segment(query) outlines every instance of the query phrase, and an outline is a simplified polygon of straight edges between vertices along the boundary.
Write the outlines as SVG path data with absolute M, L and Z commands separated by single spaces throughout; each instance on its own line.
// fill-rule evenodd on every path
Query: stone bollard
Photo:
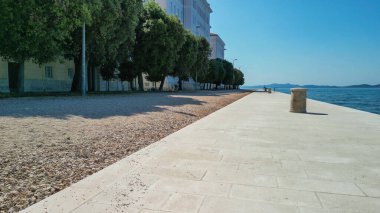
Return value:
M 306 113 L 306 109 L 307 93 L 307 89 L 301 88 L 295 88 L 291 89 L 291 105 L 290 112 L 299 113 Z

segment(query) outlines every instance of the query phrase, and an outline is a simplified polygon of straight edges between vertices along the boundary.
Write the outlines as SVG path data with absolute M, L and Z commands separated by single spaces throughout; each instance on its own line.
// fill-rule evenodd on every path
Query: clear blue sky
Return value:
M 219 34 L 226 43 L 226 59 L 232 60 L 237 57 L 236 67 L 241 67 L 246 76 L 246 85 L 257 85 L 273 83 L 285 83 L 331 85 L 372 84 L 380 84 L 380 0 L 208 0 L 213 10 L 211 17 L 212 32 Z

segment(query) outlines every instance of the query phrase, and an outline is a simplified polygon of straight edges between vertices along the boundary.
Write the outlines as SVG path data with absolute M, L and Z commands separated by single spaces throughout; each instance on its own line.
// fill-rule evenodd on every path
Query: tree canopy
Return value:
M 222 82 L 225 76 L 225 69 L 223 65 L 223 60 L 221 59 L 213 59 L 211 60 L 210 61 L 210 65 L 207 77 L 207 81 L 217 85 L 220 85 Z
M 188 80 L 190 76 L 191 70 L 196 62 L 197 61 L 198 47 L 198 42 L 197 37 L 192 34 L 191 32 L 187 31 L 185 33 L 185 38 L 186 40 L 184 44 L 178 54 L 178 58 L 175 64 L 173 76 L 178 76 L 179 80 L 179 89 L 182 90 L 182 80 Z
M 191 70 L 191 77 L 199 82 L 206 83 L 207 81 L 207 76 L 209 69 L 209 59 L 211 52 L 210 45 L 208 41 L 203 37 L 197 37 L 198 43 L 198 49 L 196 62 L 194 64 Z
M 127 81 L 131 83 L 136 77 L 137 77 L 138 73 L 135 68 L 134 63 L 130 60 L 128 60 L 120 64 L 119 69 L 118 67 L 120 74 L 119 72 L 119 77 L 121 81 Z
M 234 71 L 233 64 L 230 62 L 226 60 L 222 60 L 223 66 L 225 70 L 225 75 L 223 80 L 222 81 L 223 84 L 226 85 L 232 85 L 234 82 Z
M 166 76 L 173 72 L 175 64 L 179 56 L 178 53 L 181 49 L 185 41 L 185 31 L 182 25 L 176 17 L 167 15 L 156 2 L 150 1 L 144 5 L 144 10 L 140 18 L 140 22 L 137 28 L 137 41 L 134 54 L 135 63 L 137 68 L 138 69 L 147 74 L 147 79 L 154 82 L 161 81 L 160 90 L 162 90 L 164 82 Z
M 7 60 L 13 60 L 17 62 L 23 62 L 27 60 L 31 60 L 40 64 L 56 60 L 59 57 L 63 56 L 64 52 L 63 46 L 67 40 L 70 40 L 70 35 L 81 23 L 85 16 L 83 4 L 78 1 L 65 0 L 57 1 L 50 0 L 46 1 L 28 1 L 27 3 L 23 1 L 5 0 L 1 0 L 0 3 L 0 55 Z
M 236 86 L 240 86 L 245 84 L 245 81 L 244 74 L 241 70 L 237 69 L 234 69 L 234 77 L 235 75 L 234 81 L 234 85 Z
M 100 68 L 103 78 L 107 80 L 112 79 L 115 75 L 115 71 L 118 65 L 123 62 L 132 52 L 136 36 L 135 31 L 138 21 L 138 16 L 142 9 L 142 2 L 138 0 L 92 0 L 88 2 L 87 10 L 90 18 L 86 25 L 87 43 L 87 57 L 89 65 L 88 67 L 89 71 L 93 71 L 96 68 Z M 76 72 L 74 78 L 72 89 L 74 91 L 79 90 L 81 65 L 79 62 L 81 58 L 81 28 L 79 27 L 72 33 L 70 41 L 66 47 L 66 57 L 73 59 L 76 65 Z M 116 67 L 111 68 L 111 64 Z
M 160 89 L 162 91 L 165 78 L 170 75 L 178 77 L 180 86 L 182 88 L 182 80 L 186 80 L 191 77 L 201 83 L 223 84 L 236 86 L 244 84 L 244 75 L 242 71 L 234 68 L 229 61 L 221 59 L 209 59 L 211 51 L 209 43 L 206 38 L 197 36 L 186 30 L 177 17 L 169 15 L 155 2 L 151 0 L 144 4 L 142 0 L 61 0 L 31 1 L 26 2 L 11 0 L 0 0 L 0 56 L 5 59 L 20 62 L 31 60 L 39 64 L 51 62 L 63 56 L 67 59 L 73 59 L 75 66 L 75 73 L 72 86 L 72 91 L 79 91 L 81 80 L 82 27 L 85 22 L 87 39 L 86 48 L 87 58 L 86 62 L 89 76 L 95 76 L 95 70 L 99 70 L 104 80 L 119 79 L 130 82 L 139 76 L 139 85 L 142 90 L 142 74 L 146 73 L 146 79 L 153 82 L 161 82 Z M 92 88 L 90 84 L 88 88 Z

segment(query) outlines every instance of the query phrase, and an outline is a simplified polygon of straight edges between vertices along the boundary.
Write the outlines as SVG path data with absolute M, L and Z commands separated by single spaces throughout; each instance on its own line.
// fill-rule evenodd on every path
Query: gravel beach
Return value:
M 8 99 L 0 100 L 0 212 L 12 212 L 21 210 L 43 199 L 137 151 L 213 112 L 245 96 L 250 93 L 243 91 L 200 91 L 196 93 L 148 93 L 124 95 L 90 96 L 85 98 L 77 97 L 51 97 Z

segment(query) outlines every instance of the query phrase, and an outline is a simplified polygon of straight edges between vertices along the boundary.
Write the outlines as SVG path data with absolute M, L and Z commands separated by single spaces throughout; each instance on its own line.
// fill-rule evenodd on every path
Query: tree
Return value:
M 41 64 L 56 60 L 56 59 L 64 54 L 63 47 L 66 40 L 70 39 L 70 35 L 73 30 L 79 26 L 84 16 L 82 5 L 77 6 L 78 2 L 69 0 L 53 1 L 54 0 L 40 1 L 28 1 L 27 3 L 23 1 L 5 0 L 1 0 L 0 3 L 0 56 L 7 60 L 12 60 L 21 63 L 28 60 Z
M 192 78 L 198 82 L 205 83 L 207 83 L 207 76 L 209 69 L 209 57 L 211 53 L 211 51 L 209 43 L 204 37 L 197 37 L 198 43 L 197 59 L 192 68 L 190 74 Z
M 161 82 L 159 90 L 162 90 L 166 76 L 173 72 L 175 63 L 178 57 L 178 53 L 185 41 L 185 37 L 184 35 L 185 31 L 182 25 L 176 17 L 167 15 L 155 1 L 150 1 L 144 5 L 144 10 L 140 18 L 140 22 L 137 29 L 137 39 L 134 56 L 136 66 L 139 71 L 147 73 L 147 80 L 155 82 Z
M 210 65 L 207 77 L 207 82 L 215 84 L 215 88 L 216 90 L 218 85 L 219 86 L 223 80 L 225 75 L 225 71 L 222 60 L 218 58 L 219 59 L 211 59 L 210 61 Z
M 188 79 L 190 75 L 190 71 L 193 67 L 197 59 L 198 46 L 198 42 L 196 37 L 190 32 L 186 30 L 185 35 L 186 41 L 179 52 L 179 56 L 175 64 L 173 76 L 178 76 L 179 80 L 179 90 L 182 90 L 182 80 L 188 80 Z
M 128 60 L 121 64 L 120 64 L 119 68 L 120 74 L 119 72 L 119 77 L 121 81 L 125 81 L 129 82 L 130 89 L 134 89 L 136 88 L 132 88 L 132 83 L 134 79 L 138 76 L 138 73 L 135 68 L 133 61 L 129 60 Z
M 234 82 L 235 87 L 237 88 L 242 85 L 244 85 L 245 81 L 244 77 L 244 73 L 240 70 L 238 69 L 234 69 L 235 73 L 235 77 Z
M 224 78 L 222 82 L 225 86 L 226 88 L 227 84 L 229 88 L 234 82 L 234 71 L 233 64 L 230 62 L 226 60 L 221 61 L 223 62 L 223 66 L 225 70 L 225 74 Z
M 101 73 L 103 79 L 107 81 L 107 89 L 109 92 L 109 81 L 115 78 L 115 70 L 117 66 L 116 62 L 112 60 L 109 60 L 108 62 L 102 65 L 101 65 L 100 69 L 100 73 Z
M 88 28 L 92 25 L 95 13 L 97 13 L 101 10 L 102 6 L 102 0 L 73 0 L 72 2 L 76 7 L 80 8 L 83 14 L 80 20 L 80 24 L 71 32 L 70 37 L 65 40 L 63 48 L 64 50 L 64 57 L 69 60 L 74 60 L 75 72 L 71 88 L 71 92 L 80 91 L 81 85 L 81 80 L 82 62 L 81 64 L 82 56 L 82 27 L 85 22 L 87 30 L 86 33 L 87 41 L 89 40 Z M 86 58 L 87 60 L 86 65 L 88 61 L 88 51 L 87 52 Z M 88 46 L 88 41 L 87 43 L 86 50 L 88 50 Z M 67 14 L 70 15 L 70 13 Z
M 87 0 L 85 5 L 89 18 L 86 23 L 87 44 L 86 42 L 88 71 L 93 77 L 95 69 L 104 66 L 114 65 L 126 55 L 130 54 L 135 38 L 135 30 L 138 20 L 138 15 L 142 8 L 142 2 L 138 0 Z M 81 51 L 81 28 L 78 28 L 72 33 L 71 38 L 65 47 L 66 49 L 66 57 L 74 60 L 76 70 L 72 86 L 72 91 L 76 91 L 80 89 Z M 93 79 L 89 78 L 90 88 Z

